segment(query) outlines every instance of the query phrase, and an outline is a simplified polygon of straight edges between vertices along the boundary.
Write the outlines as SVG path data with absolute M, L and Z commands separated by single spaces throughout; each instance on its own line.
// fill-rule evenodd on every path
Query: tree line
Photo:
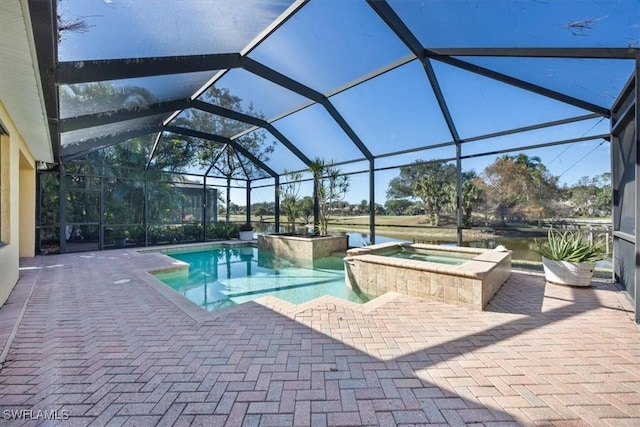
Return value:
M 228 223 L 231 215 L 231 184 L 234 179 L 252 179 L 266 174 L 241 154 L 242 148 L 250 152 L 259 160 L 267 163 L 275 148 L 276 142 L 262 128 L 244 134 L 251 126 L 242 122 L 202 110 L 191 108 L 183 111 L 170 124 L 174 126 L 229 138 L 242 134 L 234 140 L 234 144 L 226 144 L 186 135 L 165 132 L 157 144 L 153 143 L 153 136 L 136 138 L 88 154 L 84 161 L 100 164 L 106 159 L 107 163 L 141 169 L 148 165 L 150 170 L 176 172 L 192 169 L 209 170 L 211 176 L 222 177 L 226 182 L 225 192 L 220 205 L 224 207 L 223 215 Z M 99 82 L 65 86 L 60 95 L 61 107 L 70 112 L 105 111 L 124 108 L 133 110 L 142 109 L 149 105 L 160 101 L 152 92 L 145 88 L 133 85 L 117 86 L 110 82 Z M 210 104 L 260 119 L 266 118 L 261 112 L 255 110 L 253 105 L 230 93 L 229 89 L 212 86 L 201 95 L 200 99 Z
M 479 174 L 472 170 L 461 172 L 461 205 L 463 226 L 505 225 L 513 223 L 537 222 L 554 217 L 606 217 L 611 215 L 612 194 L 610 172 L 591 177 L 584 177 L 571 186 L 560 186 L 558 177 L 551 174 L 538 157 L 520 153 L 515 155 L 505 155 L 498 157 Z M 384 205 L 376 204 L 376 215 L 425 215 L 430 225 L 437 226 L 444 222 L 455 223 L 456 203 L 456 166 L 450 162 L 417 160 L 413 163 L 399 168 L 399 174 L 389 182 Z M 281 205 L 283 215 L 288 211 L 291 223 L 295 217 L 300 223 L 310 223 L 313 216 L 313 197 L 306 196 L 296 200 L 294 208 L 290 200 Z M 369 202 L 363 199 L 360 203 L 349 203 L 341 199 L 333 202 L 330 210 L 337 215 L 365 215 L 369 213 Z M 274 214 L 274 202 L 252 203 L 252 214 L 263 222 L 266 217 Z M 246 207 L 234 205 L 232 209 L 238 213 L 246 213 Z
M 479 174 L 474 171 L 463 171 L 461 177 L 461 196 L 462 221 L 464 226 L 495 224 L 505 225 L 511 222 L 541 221 L 554 216 L 588 216 L 597 217 L 611 215 L 611 173 L 606 173 L 593 177 L 584 177 L 573 186 L 559 186 L 559 176 L 552 175 L 538 157 L 520 153 L 515 155 L 505 155 L 498 157 Z M 456 210 L 456 171 L 454 165 L 446 162 L 417 160 L 413 164 L 401 167 L 399 175 L 390 181 L 385 206 L 387 213 L 397 215 L 411 215 L 423 213 L 428 217 L 430 225 L 438 226 L 444 214 L 453 214 Z

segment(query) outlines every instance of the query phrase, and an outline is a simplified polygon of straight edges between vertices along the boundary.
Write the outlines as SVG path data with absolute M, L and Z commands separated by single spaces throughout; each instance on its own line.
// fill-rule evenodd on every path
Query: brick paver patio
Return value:
M 54 411 L 69 414 L 69 420 L 44 422 L 48 425 L 257 425 L 521 425 L 640 425 L 640 333 L 620 293 L 610 284 L 595 281 L 589 290 L 546 285 L 540 275 L 514 272 L 484 313 L 390 293 L 363 306 L 325 297 L 298 307 L 269 297 L 217 313 L 207 313 L 149 276 L 145 270 L 168 265 L 169 257 L 123 250 L 24 259 L 20 282 L 0 312 L 0 344 L 4 360 L 0 375 L 0 424 L 21 424 L 6 419 L 11 410 Z

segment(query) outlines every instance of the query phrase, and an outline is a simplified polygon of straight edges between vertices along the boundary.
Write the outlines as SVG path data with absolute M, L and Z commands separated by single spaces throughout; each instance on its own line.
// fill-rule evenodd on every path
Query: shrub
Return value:
M 238 229 L 240 230 L 238 231 L 253 231 L 253 225 L 252 227 L 251 223 L 243 223 L 245 224 L 241 224 Z
M 230 223 L 221 222 L 215 223 L 207 225 L 207 240 L 225 240 L 237 237 L 239 230 L 238 225 Z

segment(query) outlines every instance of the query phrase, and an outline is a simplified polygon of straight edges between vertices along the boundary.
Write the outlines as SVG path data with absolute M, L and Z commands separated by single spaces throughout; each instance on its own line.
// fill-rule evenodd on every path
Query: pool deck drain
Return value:
M 269 297 L 210 314 L 175 292 L 162 293 L 147 270 L 168 267 L 168 257 L 125 250 L 23 259 L 25 281 L 21 280 L 0 313 L 0 337 L 9 335 L 22 306 L 34 285 L 0 375 L 0 410 L 67 410 L 70 417 L 63 425 L 382 425 L 420 424 L 551 425 L 640 425 L 640 332 L 618 290 L 611 284 L 595 281 L 590 289 L 575 289 L 545 284 L 541 274 L 515 272 L 482 312 L 391 293 L 363 305 L 325 297 L 297 306 Z M 128 277 L 129 283 L 113 283 Z

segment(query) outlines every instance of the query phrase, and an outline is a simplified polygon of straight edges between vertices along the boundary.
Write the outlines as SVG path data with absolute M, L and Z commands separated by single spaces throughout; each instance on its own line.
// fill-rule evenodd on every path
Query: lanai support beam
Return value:
M 64 162 L 60 162 L 59 171 L 59 241 L 60 253 L 62 254 L 66 253 L 66 195 L 65 176 L 66 170 Z
M 59 116 L 57 89 L 55 85 L 55 77 L 53 71 L 58 60 L 57 19 L 57 1 L 44 2 L 37 0 L 28 0 L 30 17 L 33 30 L 39 75 L 42 83 L 42 94 L 48 120 L 53 155 L 55 163 L 59 160 L 60 152 L 60 139 L 57 120 Z
M 189 100 L 177 100 L 155 103 L 144 106 L 140 106 L 131 108 L 124 108 L 92 114 L 85 115 L 61 119 L 58 124 L 60 132 L 67 132 L 85 128 L 104 125 L 166 113 L 170 113 L 187 107 Z
M 211 164 L 205 173 L 205 176 L 208 176 L 211 171 L 215 166 L 219 171 L 219 168 L 217 168 L 216 164 L 219 159 L 224 153 L 227 147 L 226 143 L 225 145 L 223 145 L 221 149 L 216 155 L 212 161 Z
M 149 157 L 145 166 L 145 171 L 149 169 L 152 160 L 154 156 L 161 138 L 163 133 L 164 132 L 159 132 L 154 141 L 154 143 L 151 150 L 149 154 Z
M 410 50 L 415 55 L 421 60 L 431 86 L 439 106 L 454 142 L 456 149 L 456 223 L 457 226 L 456 239 L 458 245 L 462 246 L 462 194 L 461 190 L 462 186 L 461 153 L 461 140 L 443 94 L 430 60 L 425 54 L 424 47 L 406 25 L 389 5 L 386 1 L 379 1 L 367 0 L 368 3 L 387 25 Z
M 203 177 L 203 182 L 202 205 L 202 213 L 203 235 L 203 242 L 206 242 L 207 238 L 207 206 L 208 208 L 207 199 L 207 178 L 206 173 Z
M 214 168 L 223 175 L 225 179 L 227 179 L 226 178 L 225 174 L 217 164 L 218 160 L 224 155 L 226 150 L 228 146 L 225 144 L 222 149 L 218 152 L 213 161 L 211 165 L 207 171 L 207 176 L 211 171 Z
M 634 143 L 636 148 L 635 171 L 635 183 L 636 187 L 635 196 L 635 225 L 634 229 L 635 233 L 634 239 L 635 259 L 634 279 L 635 285 L 634 295 L 635 301 L 635 322 L 640 324 L 640 297 L 639 293 L 640 289 L 640 54 L 636 56 L 635 69 L 635 85 L 634 89 L 635 115 L 634 119 L 635 123 L 635 139 Z
M 211 104 L 198 100 L 194 100 L 191 105 L 191 107 L 217 115 L 245 123 L 251 124 L 257 127 L 266 129 L 269 132 L 307 166 L 311 163 L 311 160 L 305 155 L 279 131 L 271 124 L 264 120 L 231 110 Z
M 241 64 L 241 55 L 237 53 L 219 54 L 134 58 L 78 61 L 68 61 L 59 63 L 55 71 L 55 81 L 59 84 L 72 84 L 155 76 L 219 70 L 224 69 L 238 68 Z
M 344 131 L 367 159 L 373 158 L 372 154 L 342 116 L 335 108 L 328 98 L 321 93 L 302 84 L 248 57 L 242 57 L 242 68 L 252 73 L 268 80 L 278 85 L 294 92 L 302 96 L 321 104 L 333 119 Z
M 211 171 L 214 167 L 217 161 L 224 152 L 227 146 L 225 144 L 220 151 L 215 157 L 212 161 L 211 164 L 205 172 L 203 176 L 203 212 L 204 240 L 206 243 L 207 237 L 207 228 L 208 220 L 207 216 L 208 200 L 208 194 L 206 186 L 208 176 Z M 213 208 L 214 215 L 217 215 L 217 187 L 215 190 L 216 199 L 213 202 Z M 217 222 L 217 216 L 216 216 L 214 222 Z
M 207 133 L 190 129 L 174 126 L 165 126 L 166 131 L 202 139 L 217 142 L 224 144 L 227 144 L 246 157 L 257 166 L 275 178 L 278 174 L 245 148 L 236 142 L 226 137 Z
M 615 48 L 607 47 L 603 48 L 591 47 L 579 47 L 575 48 L 565 47 L 556 48 L 536 47 L 510 47 L 470 48 L 466 47 L 464 48 L 430 48 L 429 51 L 441 56 L 466 56 L 515 57 L 538 58 L 562 58 L 593 59 L 635 59 L 640 52 L 639 48 L 628 47 L 624 48 Z
M 247 178 L 246 183 L 246 223 L 249 224 L 251 223 L 251 180 Z
M 235 156 L 239 163 L 244 174 L 247 179 L 249 179 L 249 174 L 242 160 L 236 150 L 235 155 Z
M 154 125 L 152 126 L 147 126 L 126 132 L 104 137 L 95 138 L 77 142 L 73 145 L 62 147 L 61 156 L 66 160 L 71 160 L 88 154 L 96 150 L 103 148 L 131 139 L 154 133 L 162 132 L 163 128 L 161 125 Z
M 369 230 L 370 236 L 369 241 L 371 244 L 375 244 L 376 235 L 376 221 L 375 198 L 375 159 L 370 159 L 369 162 Z
M 610 134 L 600 134 L 596 135 L 593 135 L 582 137 L 549 142 L 544 143 L 540 143 L 517 147 L 517 150 L 525 151 L 562 145 L 571 144 L 602 139 L 610 142 Z M 469 159 L 487 156 L 490 155 L 496 155 L 509 153 L 515 151 L 514 148 L 504 148 L 506 149 L 495 150 L 461 156 L 461 159 Z
M 405 57 L 379 68 L 374 71 L 345 84 L 323 95 L 329 98 L 368 81 L 372 79 L 416 60 L 416 55 L 410 54 Z M 287 117 L 312 105 L 316 104 L 314 100 L 310 100 L 305 103 L 299 105 L 289 110 L 268 119 L 267 122 L 272 123 L 283 118 Z M 231 138 L 233 139 L 256 130 L 255 126 L 239 133 Z
M 386 1 L 380 0 L 367 0 L 367 2 L 383 20 L 409 48 L 416 56 L 422 60 L 429 58 L 502 82 L 541 95 L 608 117 L 610 116 L 610 110 L 591 103 L 536 85 L 472 64 L 466 62 L 438 52 L 448 51 L 444 49 L 429 50 L 424 48 L 420 42 L 408 28 L 402 20 L 389 5 Z
M 536 125 L 526 126 L 514 129 L 487 134 L 461 139 L 462 144 L 498 137 L 510 135 L 533 130 L 546 128 L 559 125 L 577 122 L 597 118 L 601 118 L 602 116 L 595 114 L 590 114 L 581 116 L 548 122 Z M 419 146 L 414 148 L 395 151 L 382 154 L 376 156 L 376 159 L 401 155 L 454 145 L 453 141 L 425 146 Z
M 328 98 L 321 93 L 314 90 L 248 57 L 242 57 L 242 66 L 245 70 L 268 80 L 278 85 L 316 102 L 324 107 L 326 111 L 357 147 L 367 160 L 372 160 L 374 156 L 359 137 L 333 105 Z M 314 230 L 318 222 L 316 213 L 318 208 L 318 202 L 314 199 Z
M 143 207 L 144 211 L 144 231 L 145 229 L 144 237 L 145 241 L 144 246 L 147 247 L 149 242 L 149 205 L 148 207 L 149 199 L 148 172 L 147 167 L 144 171 L 144 203 Z M 104 210 L 100 211 L 104 213 Z
M 470 72 L 523 89 L 582 109 L 593 112 L 606 117 L 610 117 L 611 113 L 609 109 L 602 107 L 568 95 L 527 82 L 495 71 L 448 56 L 436 55 L 427 50 L 425 50 L 427 57 Z
M 275 183 L 274 188 L 274 213 L 275 219 L 274 230 L 275 234 L 280 232 L 280 200 L 279 196 L 280 192 L 280 177 L 275 175 L 274 179 Z
M 463 238 L 462 233 L 462 176 L 461 153 L 461 141 L 456 127 L 449 110 L 445 99 L 435 73 L 429 60 L 425 59 L 423 63 L 425 70 L 439 106 L 444 117 L 455 145 L 456 172 L 456 241 L 458 246 L 462 246 L 462 242 Z

